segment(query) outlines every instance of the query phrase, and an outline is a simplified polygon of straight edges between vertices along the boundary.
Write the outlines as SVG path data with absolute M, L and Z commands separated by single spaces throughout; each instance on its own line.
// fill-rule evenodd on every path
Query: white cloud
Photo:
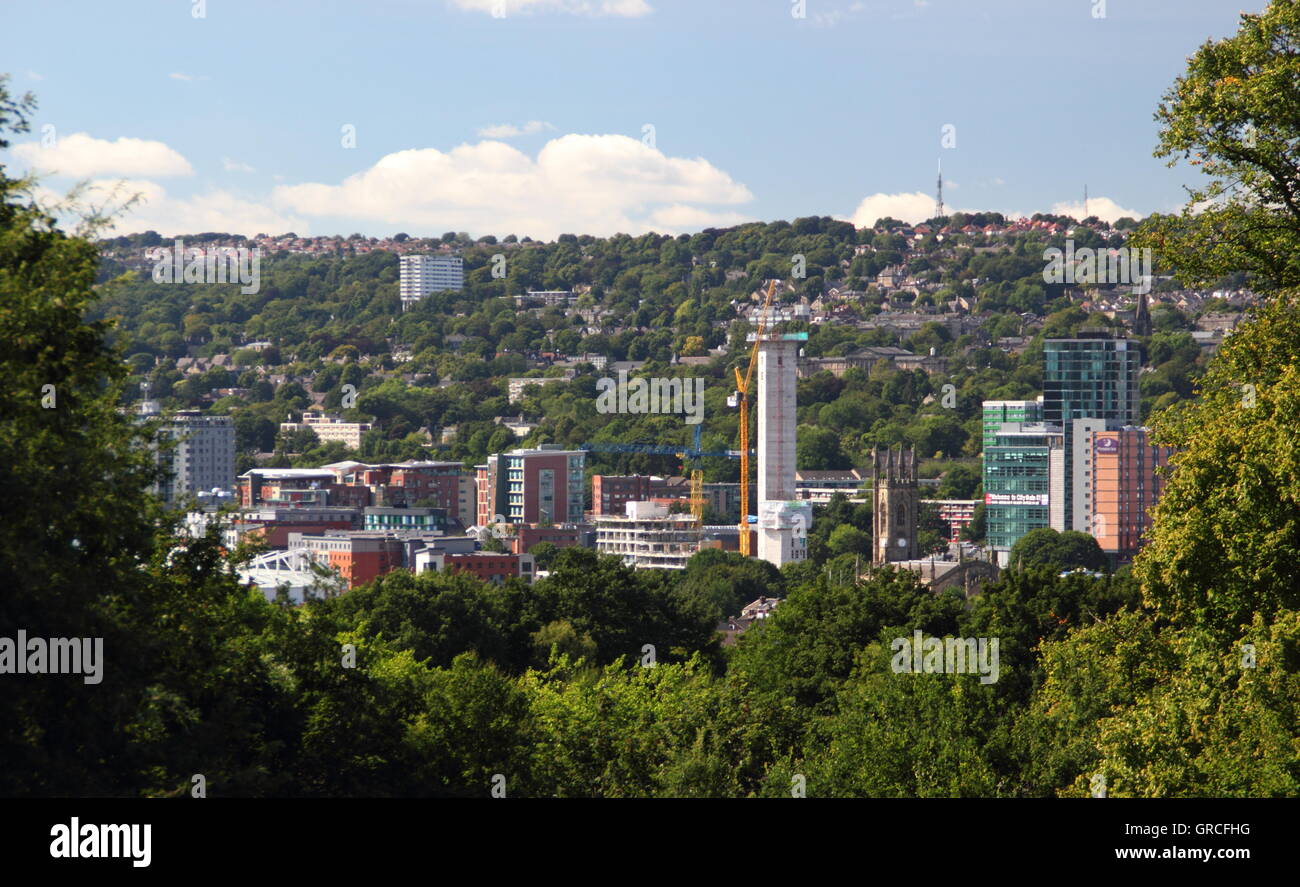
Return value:
M 139 195 L 140 201 L 116 219 L 113 231 L 117 235 L 154 230 L 166 237 L 207 231 L 226 232 L 251 236 L 259 232 L 280 233 L 291 231 L 304 234 L 309 230 L 307 220 L 283 213 L 220 189 L 188 198 L 170 197 L 163 186 L 155 182 L 139 179 L 91 181 L 79 201 L 83 205 L 119 207 L 132 196 Z M 38 199 L 47 206 L 60 202 L 62 195 L 44 188 L 38 191 Z
M 193 174 L 193 169 L 183 156 L 162 142 L 122 137 L 114 141 L 94 138 L 85 133 L 75 133 L 57 139 L 53 145 L 47 147 L 38 142 L 28 142 L 15 145 L 12 150 L 16 157 L 41 172 L 78 178 L 105 175 L 145 176 L 177 176 Z
M 937 208 L 935 198 L 922 192 L 892 194 L 877 193 L 863 199 L 849 219 L 856 227 L 871 227 L 879 218 L 890 217 L 912 224 L 917 224 L 933 217 Z
M 1136 219 L 1141 219 L 1146 215 L 1136 210 L 1123 208 L 1109 197 L 1089 197 L 1086 214 L 1095 216 L 1101 220 L 1112 224 L 1120 218 L 1127 216 Z M 1060 202 L 1052 205 L 1051 214 L 1064 215 L 1080 220 L 1085 218 L 1084 206 L 1082 201 L 1075 202 Z
M 173 72 L 168 75 L 170 79 L 186 82 L 203 81 L 210 79 L 205 75 L 192 75 L 180 72 Z
M 568 134 L 549 141 L 534 158 L 498 140 L 466 144 L 445 152 L 430 148 L 405 150 L 384 156 L 371 168 L 350 176 L 338 185 L 311 183 L 277 187 L 272 194 L 275 206 L 313 217 L 327 216 L 370 221 L 400 228 L 526 235 L 549 239 L 566 232 L 605 235 L 621 232 L 672 231 L 716 224 L 735 224 L 736 214 L 713 209 L 714 205 L 732 206 L 753 200 L 750 190 L 705 160 L 670 157 L 628 136 Z
M 638 17 L 651 13 L 654 9 L 644 0 L 451 0 L 455 5 L 464 10 L 488 13 L 498 17 L 507 16 L 519 12 L 555 12 L 578 15 L 599 16 Z
M 492 139 L 509 138 L 542 132 L 556 130 L 549 122 L 534 120 L 519 126 L 512 124 L 500 124 L 484 127 L 478 131 L 478 136 Z
M 33 80 L 39 81 L 44 80 L 44 76 L 30 69 L 26 71 L 27 77 Z
M 223 158 L 223 169 L 228 172 L 235 172 L 252 173 L 256 171 L 255 168 L 248 164 L 233 160 L 229 158 Z

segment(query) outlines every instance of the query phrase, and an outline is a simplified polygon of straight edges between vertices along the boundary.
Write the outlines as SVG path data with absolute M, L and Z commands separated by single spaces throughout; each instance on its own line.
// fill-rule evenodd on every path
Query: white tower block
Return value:
M 811 510 L 807 504 L 796 502 L 795 476 L 796 462 L 796 389 L 798 350 L 801 342 L 806 340 L 807 333 L 765 336 L 759 343 L 758 362 L 758 432 L 757 436 L 758 556 L 778 566 L 806 558 L 806 533 L 811 521 Z

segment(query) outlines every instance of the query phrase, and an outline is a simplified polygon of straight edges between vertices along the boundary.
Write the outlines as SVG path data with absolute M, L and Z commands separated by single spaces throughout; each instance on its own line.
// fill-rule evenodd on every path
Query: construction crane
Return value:
M 721 451 L 702 451 L 701 446 L 701 426 L 697 424 L 694 428 L 693 446 L 689 448 L 662 445 L 613 443 L 586 443 L 579 446 L 582 451 L 625 454 L 670 455 L 683 459 L 683 470 L 687 470 L 687 466 L 697 464 L 699 459 L 710 457 L 725 458 L 743 458 L 741 453 L 733 450 Z M 704 502 L 703 491 L 703 471 L 693 467 L 690 473 L 691 481 L 691 510 L 697 525 L 702 524 Z
M 733 367 L 737 384 L 737 391 L 728 401 L 730 406 L 739 406 L 740 413 L 739 422 L 740 480 L 740 501 L 739 550 L 741 554 L 748 557 L 751 553 L 749 530 L 749 487 L 750 465 L 748 390 L 758 361 L 759 348 L 774 294 L 777 281 L 773 278 L 769 283 L 762 310 L 759 315 L 757 329 L 746 373 L 742 378 L 739 367 Z

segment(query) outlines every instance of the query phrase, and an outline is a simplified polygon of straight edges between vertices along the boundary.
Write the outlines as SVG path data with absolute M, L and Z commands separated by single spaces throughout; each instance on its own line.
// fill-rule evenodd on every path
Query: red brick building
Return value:
M 314 553 L 319 563 L 336 569 L 348 583 L 349 588 L 356 587 L 403 566 L 403 543 L 395 537 L 385 534 L 364 534 L 355 533 L 347 535 L 301 535 L 290 539 L 290 549 L 301 547 Z
M 630 501 L 644 501 L 650 499 L 651 478 L 647 475 L 598 475 L 592 475 L 592 492 L 591 513 L 595 515 L 613 515 L 620 516 L 625 513 L 625 504 Z
M 484 581 L 499 584 L 510 578 L 521 577 L 531 583 L 534 572 L 533 558 L 529 555 L 477 552 L 469 554 L 448 554 L 444 556 L 444 569 L 450 573 L 469 573 Z

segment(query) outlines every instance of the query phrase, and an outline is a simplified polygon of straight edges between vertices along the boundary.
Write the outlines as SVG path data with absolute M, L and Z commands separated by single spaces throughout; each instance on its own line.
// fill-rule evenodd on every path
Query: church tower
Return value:
M 920 554 L 917 532 L 919 501 L 915 451 L 911 448 L 887 448 L 875 447 L 872 456 L 873 498 L 873 538 L 872 559 L 875 566 L 900 561 L 918 559 Z

